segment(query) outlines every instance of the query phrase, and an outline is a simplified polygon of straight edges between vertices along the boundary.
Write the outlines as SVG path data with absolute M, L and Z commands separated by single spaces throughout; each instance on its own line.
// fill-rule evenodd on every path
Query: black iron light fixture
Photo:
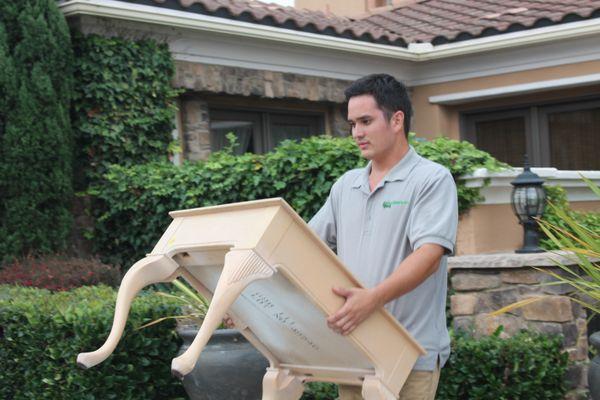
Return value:
M 513 209 L 524 229 L 524 243 L 521 249 L 516 250 L 516 253 L 535 253 L 545 251 L 539 247 L 539 241 L 540 237 L 538 223 L 535 219 L 542 216 L 545 207 L 546 195 L 543 185 L 544 180 L 531 171 L 527 155 L 525 155 L 524 168 L 523 172 L 516 177 L 511 183 L 514 186 L 511 197 L 511 202 Z

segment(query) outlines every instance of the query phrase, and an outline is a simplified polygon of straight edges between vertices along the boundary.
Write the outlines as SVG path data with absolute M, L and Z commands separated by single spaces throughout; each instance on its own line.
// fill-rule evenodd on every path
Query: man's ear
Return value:
M 390 121 L 391 125 L 394 129 L 394 130 L 398 130 L 404 132 L 404 113 L 401 111 L 396 111 L 392 116 Z

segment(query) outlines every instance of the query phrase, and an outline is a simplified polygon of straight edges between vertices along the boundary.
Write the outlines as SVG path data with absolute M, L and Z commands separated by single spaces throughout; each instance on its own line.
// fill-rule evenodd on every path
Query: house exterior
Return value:
M 58 2 L 69 22 L 85 32 L 136 38 L 151 37 L 168 43 L 176 63 L 175 86 L 187 89 L 181 96 L 175 134 L 182 140 L 185 158 L 198 161 L 225 144 L 224 134 L 233 130 L 243 147 L 239 151 L 267 152 L 281 140 L 317 134 L 345 135 L 349 133 L 344 114 L 344 88 L 357 77 L 376 72 L 389 73 L 404 81 L 411 90 L 414 108 L 413 130 L 423 138 L 442 136 L 468 140 L 510 165 L 521 166 L 524 152 L 547 180 L 567 187 L 574 208 L 589 210 L 600 209 L 592 194 L 581 186 L 578 173 L 565 173 L 561 170 L 583 170 L 591 178 L 600 179 L 600 73 L 600 0 L 550 2 L 544 1 L 468 2 L 452 0 L 385 1 L 361 1 L 353 18 L 332 14 L 334 2 L 297 1 L 298 9 L 253 1 L 229 0 L 70 0 Z M 521 229 L 509 206 L 510 181 L 518 172 L 490 175 L 484 171 L 467 178 L 475 187 L 491 177 L 492 185 L 486 191 L 486 200 L 462 218 L 459 236 L 459 254 L 511 251 L 521 245 Z M 333 5 L 323 11 L 322 4 Z

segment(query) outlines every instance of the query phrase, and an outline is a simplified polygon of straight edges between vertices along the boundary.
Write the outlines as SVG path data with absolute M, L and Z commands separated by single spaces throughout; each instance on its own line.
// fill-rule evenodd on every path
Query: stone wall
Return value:
M 196 161 L 206 159 L 211 151 L 210 141 L 209 118 L 208 106 L 207 102 L 197 98 L 185 98 L 180 101 L 180 114 L 182 130 L 181 136 L 183 141 L 183 148 L 184 158 L 192 161 Z
M 238 99 L 238 105 L 251 105 L 256 108 L 273 109 L 281 108 L 292 111 L 318 110 L 324 114 L 326 123 L 325 132 L 335 136 L 348 135 L 348 127 L 344 110 L 344 89 L 349 85 L 349 81 L 295 74 L 216 65 L 210 65 L 176 60 L 176 72 L 173 83 L 175 87 L 188 89 L 188 93 L 180 98 L 180 111 L 184 156 L 191 161 L 205 159 L 210 153 L 209 115 L 208 110 L 210 101 L 230 101 L 234 98 Z
M 350 81 L 288 73 L 195 63 L 182 61 L 176 61 L 176 71 L 174 81 L 175 86 L 192 90 L 197 92 L 221 93 L 230 95 L 257 96 L 267 98 L 279 98 L 296 99 L 319 102 L 343 103 L 344 99 L 344 89 L 349 85 Z
M 563 346 L 571 361 L 567 378 L 570 391 L 569 398 L 577 398 L 587 386 L 588 345 L 585 310 L 577 303 L 571 301 L 567 296 L 572 289 L 566 284 L 550 284 L 556 280 L 546 272 L 564 273 L 557 267 L 553 266 L 550 257 L 558 258 L 563 262 L 569 264 L 569 260 L 549 253 L 529 254 L 499 254 L 461 256 L 449 258 L 450 278 L 450 312 L 453 318 L 453 327 L 457 330 L 466 330 L 478 337 L 491 334 L 501 325 L 504 329 L 500 337 L 507 337 L 523 329 L 550 334 L 560 334 L 564 336 Z M 532 297 L 537 297 L 542 299 L 507 313 L 489 317 L 489 313 L 508 305 Z M 538 267 L 544 271 L 539 271 L 531 267 Z

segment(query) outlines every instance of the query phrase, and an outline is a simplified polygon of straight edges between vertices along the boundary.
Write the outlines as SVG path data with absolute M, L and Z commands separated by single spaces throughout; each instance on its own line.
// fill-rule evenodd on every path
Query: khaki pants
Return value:
M 399 400 L 434 400 L 440 376 L 439 364 L 434 371 L 412 371 L 409 375 L 405 383 L 400 392 Z M 361 400 L 362 398 L 361 392 L 362 388 L 358 386 L 351 386 L 339 385 L 339 400 Z

